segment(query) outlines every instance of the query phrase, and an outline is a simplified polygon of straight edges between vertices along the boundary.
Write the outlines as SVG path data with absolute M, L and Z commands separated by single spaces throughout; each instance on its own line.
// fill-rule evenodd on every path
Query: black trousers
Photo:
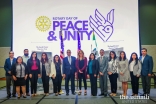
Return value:
M 82 79 L 83 79 L 84 87 L 86 91 L 87 89 L 86 77 L 85 73 L 78 73 L 79 85 L 79 90 L 81 90 L 82 85 L 81 81 L 82 83 Z
M 37 87 L 38 75 L 38 71 L 33 71 L 32 74 L 32 78 L 30 78 L 31 84 L 31 94 L 35 94 L 37 91 Z
M 90 78 L 91 88 L 91 93 L 93 96 L 97 96 L 97 77 L 98 76 L 94 77 L 94 74 L 90 74 Z
M 133 72 L 130 72 L 131 79 L 132 91 L 134 94 L 138 94 L 139 84 L 139 77 L 133 75 Z
M 151 82 L 151 77 L 147 76 L 141 76 L 142 81 L 142 85 L 144 94 L 150 94 Z
M 75 74 L 73 73 L 72 72 L 71 70 L 69 75 L 66 75 L 65 82 L 65 87 L 66 93 L 69 93 L 69 80 L 71 80 L 71 89 L 72 93 L 75 93 Z
M 57 74 L 54 80 L 53 78 L 52 78 L 54 89 L 54 93 L 56 93 L 60 92 L 61 88 L 62 76 L 61 74 Z
M 49 93 L 49 76 L 46 75 L 46 72 L 42 72 L 42 81 L 43 85 L 44 93 Z
M 29 93 L 29 83 L 30 79 L 28 75 L 26 81 L 26 93 Z
M 112 93 L 116 93 L 117 91 L 117 79 L 118 75 L 119 74 L 115 73 L 110 75 L 109 76 L 111 87 L 111 91 Z

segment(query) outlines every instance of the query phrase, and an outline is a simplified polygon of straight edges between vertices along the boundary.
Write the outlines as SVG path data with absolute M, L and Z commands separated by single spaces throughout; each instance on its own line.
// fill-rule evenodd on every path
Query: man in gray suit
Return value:
M 147 96 L 145 95 L 149 96 L 150 92 L 151 80 L 151 76 L 153 68 L 153 60 L 151 55 L 150 57 L 147 53 L 147 49 L 146 48 L 142 48 L 142 55 L 139 59 L 142 63 L 141 77 L 142 81 L 143 89 L 144 94 L 141 96 Z
M 99 77 L 100 81 L 98 82 L 100 82 L 101 94 L 98 96 L 105 96 L 106 98 L 107 94 L 107 73 L 108 63 L 108 59 L 105 55 L 104 57 L 104 51 L 102 48 L 100 51 L 100 56 L 97 60 L 99 61 Z

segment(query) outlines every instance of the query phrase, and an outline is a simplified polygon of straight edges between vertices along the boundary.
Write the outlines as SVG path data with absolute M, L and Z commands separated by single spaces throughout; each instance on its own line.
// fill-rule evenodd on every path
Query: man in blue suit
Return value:
M 12 94 L 13 97 L 16 97 L 16 92 L 14 84 L 14 81 L 11 74 L 11 66 L 16 63 L 16 58 L 14 58 L 14 53 L 15 52 L 11 51 L 9 53 L 9 59 L 8 57 L 5 61 L 4 68 L 6 72 L 6 86 L 7 94 L 7 98 L 10 98 L 11 97 L 11 93 L 10 89 L 11 83 L 12 82 L 13 89 Z
M 146 48 L 142 48 L 142 56 L 139 58 L 142 64 L 141 76 L 143 89 L 144 94 L 141 96 L 147 96 L 145 95 L 149 96 L 150 92 L 151 80 L 151 76 L 153 68 L 153 60 L 151 55 L 150 57 L 147 53 L 147 49 Z
M 73 95 L 75 95 L 75 75 L 76 69 L 75 65 L 76 59 L 74 56 L 71 56 L 71 50 L 67 50 L 67 58 L 66 56 L 63 60 L 63 74 L 65 75 L 63 75 L 65 79 L 65 87 L 67 97 L 69 94 L 69 80 L 71 80 L 71 90 Z

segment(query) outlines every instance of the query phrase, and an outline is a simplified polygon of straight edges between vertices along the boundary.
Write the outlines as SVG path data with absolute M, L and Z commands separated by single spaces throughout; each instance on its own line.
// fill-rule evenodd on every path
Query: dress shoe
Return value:
M 67 96 L 69 96 L 69 93 L 66 93 Z
M 71 93 L 74 95 L 75 95 L 75 93 Z
M 107 97 L 107 94 L 104 94 L 104 97 Z
M 113 96 L 116 96 L 118 94 L 114 93 Z
M 13 93 L 12 97 L 16 97 L 15 93 L 14 95 Z
M 105 94 L 100 94 L 97 96 L 103 96 Z
M 139 95 L 141 96 L 145 96 L 147 94 L 143 93 L 145 94 Z
M 11 98 L 11 94 L 9 94 L 8 96 L 7 94 L 7 98 Z

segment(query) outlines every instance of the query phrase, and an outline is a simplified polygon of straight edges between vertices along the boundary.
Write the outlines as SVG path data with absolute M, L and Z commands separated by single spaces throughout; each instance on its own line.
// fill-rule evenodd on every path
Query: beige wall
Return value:
M 156 72 L 156 45 L 142 45 L 142 49 L 143 47 L 146 48 L 147 48 L 148 52 L 148 54 L 152 56 L 153 58 L 154 63 L 154 67 L 153 72 Z M 0 47 L 0 67 L 3 67 L 4 66 L 4 62 L 5 60 L 8 56 L 9 50 L 10 52 L 10 47 Z M 5 76 L 5 73 L 3 68 L 0 68 L 0 78 Z
M 8 56 L 10 49 L 10 47 L 0 47 L 0 67 L 3 67 L 4 65 L 5 60 Z M 0 68 L 0 78 L 5 76 L 5 72 L 3 68 Z

